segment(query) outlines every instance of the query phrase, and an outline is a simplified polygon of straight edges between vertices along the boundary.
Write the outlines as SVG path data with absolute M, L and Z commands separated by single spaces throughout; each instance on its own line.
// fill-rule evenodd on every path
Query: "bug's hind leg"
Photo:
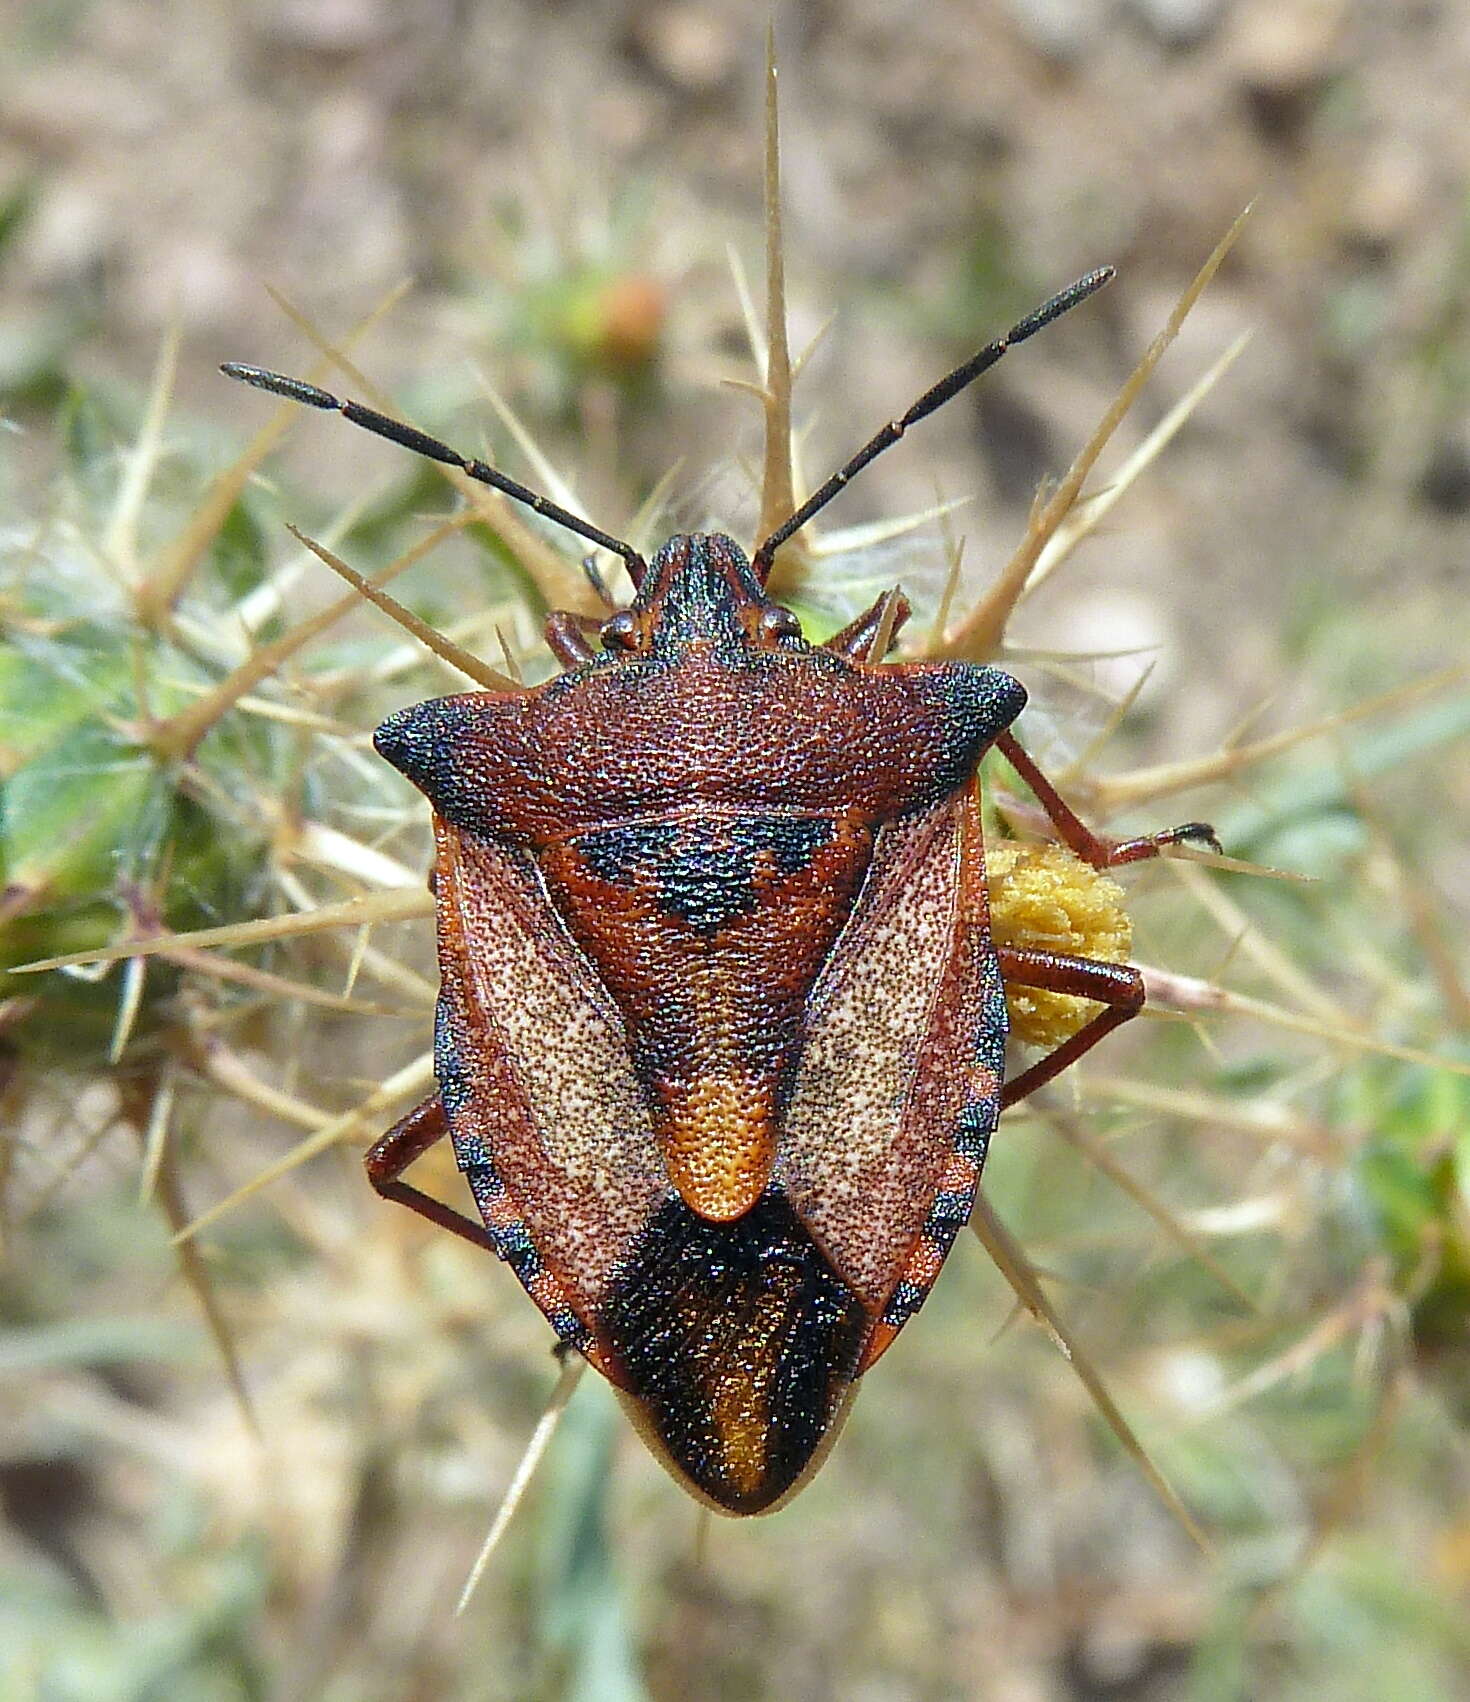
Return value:
M 1001 1102 L 1003 1109 L 1021 1100 L 1074 1063 L 1114 1029 L 1135 1016 L 1145 1003 L 1144 983 L 1138 968 L 1038 949 L 998 947 L 997 955 L 1003 981 L 1100 1002 L 1105 1007 L 1066 1041 L 1004 1085 Z
M 403 1171 L 448 1133 L 448 1120 L 437 1092 L 422 1102 L 398 1122 L 364 1153 L 364 1164 L 370 1184 L 382 1197 L 402 1204 L 433 1223 L 490 1252 L 497 1251 L 485 1228 L 415 1187 L 400 1180 Z
M 1220 854 L 1222 848 L 1212 829 L 1207 823 L 1191 822 L 1146 836 L 1122 841 L 1096 834 L 1083 823 L 1009 730 L 1000 734 L 994 743 L 1042 806 L 1066 846 L 1093 868 L 1101 869 L 1156 857 L 1165 846 L 1193 840 Z

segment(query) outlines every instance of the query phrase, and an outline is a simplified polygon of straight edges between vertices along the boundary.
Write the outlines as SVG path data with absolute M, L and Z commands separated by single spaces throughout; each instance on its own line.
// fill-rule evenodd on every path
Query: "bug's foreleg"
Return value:
M 592 640 L 601 627 L 598 621 L 567 611 L 554 611 L 547 618 L 544 629 L 544 635 L 549 648 L 564 667 L 573 668 L 594 660 L 598 651 Z
M 901 590 L 895 588 L 882 594 L 850 623 L 818 647 L 854 662 L 881 662 L 911 613 L 911 605 Z M 881 639 L 882 654 L 873 654 Z
M 1076 1033 L 1004 1085 L 1001 1098 L 1003 1109 L 1021 1100 L 1075 1062 L 1114 1029 L 1137 1014 L 1146 1001 L 1143 979 L 1136 967 L 1029 948 L 998 947 L 997 955 L 1003 981 L 1099 1002 L 1105 1007 Z
M 364 1153 L 364 1164 L 369 1181 L 379 1195 L 408 1207 L 423 1217 L 491 1253 L 497 1251 L 485 1228 L 415 1187 L 400 1180 L 403 1171 L 448 1133 L 448 1120 L 437 1092 L 422 1102 L 398 1122 Z
M 1196 840 L 1219 854 L 1222 849 L 1210 825 L 1193 821 L 1143 837 L 1120 841 L 1093 833 L 1079 818 L 1009 731 L 999 734 L 995 744 L 1044 809 L 1060 838 L 1070 850 L 1096 870 L 1156 857 L 1167 845 Z

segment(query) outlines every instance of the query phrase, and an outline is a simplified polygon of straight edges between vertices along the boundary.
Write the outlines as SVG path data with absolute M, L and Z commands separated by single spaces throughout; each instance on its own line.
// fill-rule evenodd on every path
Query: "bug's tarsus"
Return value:
M 1217 855 L 1224 856 L 1224 849 L 1212 826 L 1202 822 L 1188 822 L 1175 827 L 1127 841 L 1117 842 L 1112 845 L 1109 860 L 1111 866 L 1151 858 L 1166 846 L 1195 842 Z
M 751 563 L 762 583 L 768 575 L 776 551 L 820 511 L 873 459 L 900 439 L 908 428 L 938 409 L 995 364 L 1015 344 L 1025 340 L 1107 284 L 1116 275 L 1112 266 L 1093 270 L 1019 320 L 1008 332 L 985 346 L 921 395 L 900 418 L 890 421 L 863 446 L 780 527 L 759 544 Z
M 1011 732 L 1006 731 L 997 736 L 995 745 L 1043 807 L 1063 843 L 1088 865 L 1099 870 L 1157 857 L 1166 846 L 1196 840 L 1222 856 L 1224 850 L 1210 825 L 1200 822 L 1191 822 L 1140 837 L 1119 841 L 1095 833 L 1080 819 Z
M 460 468 L 467 475 L 621 557 L 636 588 L 647 570 L 643 556 L 627 542 L 617 539 L 477 458 L 467 457 L 445 443 L 409 425 L 352 400 L 341 398 L 306 381 L 243 363 L 226 362 L 219 369 L 226 375 L 262 390 L 320 410 L 340 412 L 349 422 L 436 462 Z

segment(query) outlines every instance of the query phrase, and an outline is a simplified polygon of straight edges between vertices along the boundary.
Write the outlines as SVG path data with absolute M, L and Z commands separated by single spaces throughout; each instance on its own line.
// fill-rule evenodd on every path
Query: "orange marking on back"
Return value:
M 897 1337 L 899 1333 L 899 1327 L 879 1320 L 873 1326 L 860 1362 L 854 1375 L 861 1376 L 881 1356 Z
M 691 1209 L 709 1221 L 731 1221 L 744 1215 L 762 1194 L 774 1163 L 776 1139 L 773 1085 L 769 1080 L 734 1074 L 703 1075 L 691 1084 L 658 1082 L 663 1114 L 656 1120 L 670 1182 Z
M 743 1363 L 734 1355 L 715 1372 L 708 1385 L 710 1415 L 719 1442 L 721 1470 L 746 1495 L 756 1491 L 767 1475 L 771 1457 L 771 1365 L 758 1357 L 754 1363 Z M 779 1288 L 760 1295 L 757 1307 L 759 1320 L 751 1334 L 754 1340 L 778 1341 L 790 1303 L 790 1295 Z

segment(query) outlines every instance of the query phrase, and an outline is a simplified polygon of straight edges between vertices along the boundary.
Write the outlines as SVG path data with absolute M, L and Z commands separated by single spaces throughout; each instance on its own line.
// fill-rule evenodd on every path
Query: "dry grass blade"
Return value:
M 1259 1312 L 1257 1302 L 1236 1280 L 1224 1265 L 1183 1221 L 1112 1156 L 1104 1144 L 1093 1136 L 1080 1121 L 1048 1107 L 1042 1113 L 1046 1122 L 1148 1215 L 1187 1255 L 1195 1260 L 1250 1313 Z
M 367 923 L 388 922 L 422 917 L 433 914 L 433 895 L 418 887 L 358 897 L 278 917 L 265 918 L 193 931 L 122 942 L 113 947 L 62 955 L 17 966 L 11 973 L 37 973 L 62 968 L 112 962 L 128 958 L 168 954 L 180 947 L 246 946 L 327 929 L 359 927 Z
M 1253 335 L 1246 331 L 1239 336 L 1124 461 L 1106 487 L 1084 503 L 1079 502 L 1044 546 L 1022 593 L 1029 596 L 1103 520 L 1109 512 L 1169 444 L 1191 415 L 1243 352 Z
M 1445 941 L 1454 937 L 1442 913 L 1442 902 L 1405 857 L 1390 826 L 1367 786 L 1355 782 L 1350 789 L 1355 807 L 1367 823 L 1392 872 L 1392 879 L 1398 896 L 1402 901 L 1415 939 L 1436 982 L 1451 1023 L 1461 1031 L 1470 1032 L 1470 989 L 1461 973 L 1455 954 Z
M 433 1056 L 426 1053 L 385 1080 L 380 1087 L 348 1111 L 328 1119 L 310 1137 L 184 1227 L 173 1237 L 176 1244 L 193 1238 L 212 1223 L 263 1189 L 314 1157 L 360 1131 L 366 1125 L 386 1116 L 404 1102 L 422 1094 L 433 1082 Z
M 176 1175 L 172 1155 L 166 1150 L 162 1153 L 154 1192 L 171 1231 L 180 1273 L 199 1305 L 206 1327 L 224 1366 L 226 1378 L 247 1429 L 257 1443 L 264 1443 L 258 1416 L 246 1384 L 238 1348 L 220 1302 L 206 1262 L 196 1242 L 182 1237 L 188 1217 Z
M 392 1007 L 335 993 L 196 948 L 178 948 L 158 955 L 177 966 L 216 980 L 237 984 L 265 997 L 308 1004 L 321 1008 L 367 1016 L 389 1016 L 405 1014 Z
M 173 609 L 251 477 L 300 412 L 292 404 L 282 404 L 256 434 L 235 462 L 215 479 L 205 497 L 150 574 L 137 588 L 135 603 L 141 624 L 155 628 L 166 625 Z M 393 288 L 345 338 L 346 347 L 363 337 L 401 298 L 410 286 L 406 280 Z M 306 375 L 315 382 L 325 375 L 328 364 L 320 361 Z
M 539 1466 L 574 1391 L 587 1367 L 587 1361 L 574 1352 L 567 1352 L 562 1358 L 558 1380 L 535 1427 L 463 1588 L 454 1611 L 457 1618 L 464 1613 Z
M 359 606 L 360 597 L 344 596 L 273 640 L 259 647 L 237 668 L 195 704 L 149 729 L 147 742 L 164 757 L 179 760 L 188 757 L 208 731 L 232 709 L 244 695 L 283 665 L 287 660 Z M 366 581 L 356 586 L 361 596 L 373 597 L 377 586 L 389 582 L 466 524 L 469 516 L 457 516 L 437 526 L 423 539 L 388 565 L 373 583 L 374 591 L 365 590 Z M 322 549 L 288 527 L 312 552 L 321 556 Z
M 1266 1143 L 1290 1146 L 1323 1161 L 1339 1155 L 1339 1144 L 1326 1126 L 1283 1108 L 1256 1103 L 1246 1108 L 1240 1102 L 1195 1090 L 1172 1089 L 1127 1078 L 1078 1073 L 1072 1081 L 1082 1101 L 1116 1105 L 1235 1132 Z
M 296 539 L 367 599 L 408 631 L 427 649 L 471 680 L 489 690 L 514 693 L 520 689 L 515 680 L 491 668 L 477 657 L 440 633 L 380 589 L 377 584 L 358 573 L 323 545 L 316 542 L 293 525 L 287 528 Z
M 523 566 L 548 605 L 584 613 L 596 613 L 596 603 L 584 575 L 535 531 L 511 499 L 451 465 L 438 463 L 440 472 L 480 517 L 489 523 Z M 343 372 L 360 392 L 362 401 L 398 420 L 404 417 L 388 397 L 323 337 L 313 323 L 276 290 L 270 290 L 273 299 L 331 364 Z
M 138 523 L 158 461 L 164 427 L 176 375 L 181 333 L 176 322 L 165 335 L 154 372 L 144 418 L 133 447 L 127 456 L 110 520 L 102 542 L 103 553 L 127 576 L 136 572 Z
M 791 400 L 792 378 L 786 316 L 780 176 L 778 80 L 773 22 L 768 21 L 766 43 L 764 141 L 764 199 L 767 297 L 766 344 L 762 397 L 765 423 L 761 505 L 756 537 L 760 541 L 775 532 L 796 509 L 791 458 L 792 428 Z M 790 587 L 793 565 L 801 562 L 806 551 L 795 539 L 778 552 L 768 579 L 774 595 Z
M 1070 513 L 1093 466 L 1237 238 L 1250 211 L 1248 206 L 1237 218 L 1178 301 L 1165 326 L 1150 345 L 1053 495 L 1036 509 L 1020 546 L 978 607 L 930 653 L 936 656 L 987 660 L 1001 644 L 1009 617 L 1027 586 L 1044 548 Z
M 994 1212 L 982 1191 L 978 1197 L 970 1225 L 1021 1303 L 1044 1328 L 1068 1360 L 1116 1439 L 1139 1467 L 1167 1509 L 1204 1555 L 1211 1555 L 1212 1549 L 1207 1537 L 1160 1472 L 1117 1407 L 1088 1358 L 1078 1346 L 1046 1296 L 1037 1273 L 1024 1252 Z
M 1429 1069 L 1470 1077 L 1470 1062 L 1383 1040 L 1340 1023 L 1317 1019 L 1197 978 L 1140 964 L 1150 1000 L 1187 1016 L 1205 1012 L 1222 1015 L 1246 1015 L 1279 1028 L 1304 1035 L 1352 1050 L 1395 1059 Z
M 1291 748 L 1386 711 L 1400 709 L 1468 679 L 1466 668 L 1451 667 L 1373 696 L 1331 716 L 1242 745 L 1223 750 L 1211 756 L 1159 765 L 1121 775 L 1094 777 L 1088 789 L 1095 804 L 1106 812 L 1143 802 L 1151 802 L 1183 790 L 1227 778 Z

